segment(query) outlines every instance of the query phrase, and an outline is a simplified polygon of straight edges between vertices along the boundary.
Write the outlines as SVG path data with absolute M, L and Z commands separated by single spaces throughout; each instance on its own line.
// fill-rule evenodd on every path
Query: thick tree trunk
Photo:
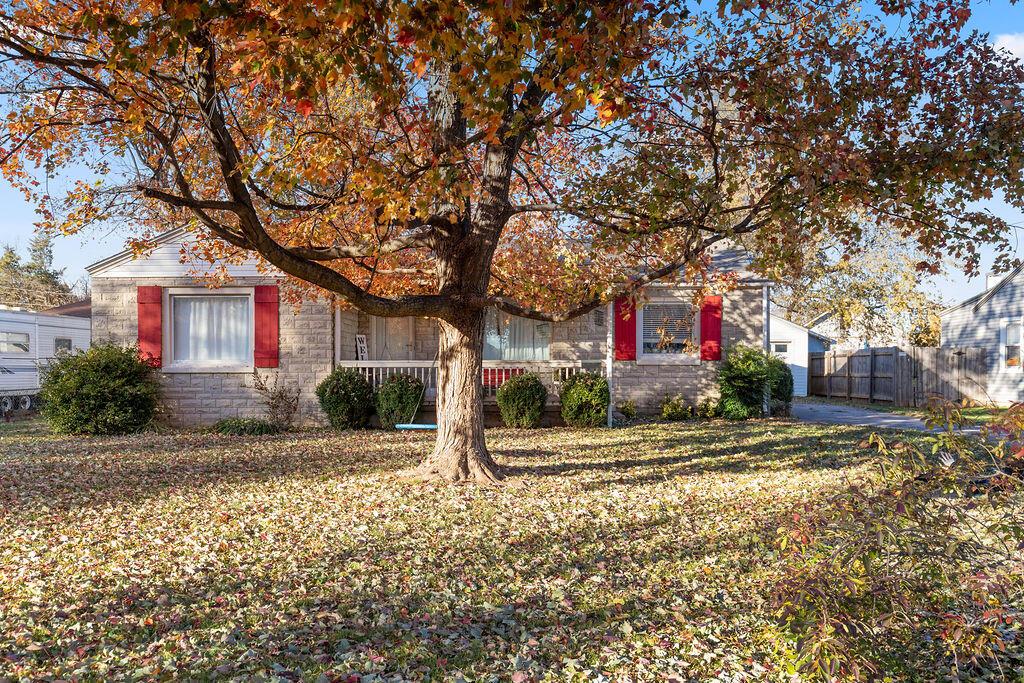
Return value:
M 497 466 L 491 458 L 485 444 L 483 418 L 482 357 L 484 314 L 483 310 L 468 310 L 455 321 L 440 320 L 438 371 L 437 421 L 438 427 L 436 444 L 433 452 L 421 465 L 419 469 L 421 475 L 459 482 L 495 483 L 501 479 Z

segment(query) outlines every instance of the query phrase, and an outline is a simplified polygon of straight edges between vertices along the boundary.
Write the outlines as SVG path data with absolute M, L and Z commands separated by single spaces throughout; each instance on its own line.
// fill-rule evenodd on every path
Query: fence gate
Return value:
M 987 373 L 985 349 L 973 347 L 953 348 L 883 347 L 849 351 L 811 352 L 808 365 L 809 394 L 824 397 L 890 402 L 897 406 L 924 407 L 931 396 L 956 401 L 966 398 L 980 402 L 987 402 Z

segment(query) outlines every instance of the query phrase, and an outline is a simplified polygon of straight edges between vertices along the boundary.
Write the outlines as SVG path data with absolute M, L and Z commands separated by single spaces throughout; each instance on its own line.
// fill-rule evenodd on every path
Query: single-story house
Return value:
M 776 313 L 772 313 L 770 319 L 770 352 L 781 357 L 787 364 L 793 375 L 795 396 L 808 396 L 808 387 L 809 353 L 827 351 L 833 341 L 823 334 L 793 322 Z
M 425 409 L 431 411 L 436 387 L 437 325 L 428 318 L 375 318 L 331 300 L 307 301 L 296 307 L 281 304 L 278 278 L 250 262 L 222 266 L 232 281 L 218 288 L 209 288 L 202 278 L 210 264 L 182 262 L 192 235 L 181 228 L 159 235 L 151 252 L 137 258 L 127 250 L 91 265 L 93 340 L 138 344 L 160 369 L 165 413 L 170 422 L 189 425 L 209 423 L 228 416 L 259 416 L 263 410 L 258 394 L 251 387 L 253 370 L 280 375 L 281 381 L 300 387 L 300 420 L 314 423 L 321 418 L 314 387 L 337 367 L 354 367 L 376 386 L 393 373 L 413 374 L 426 384 Z M 641 411 L 655 412 L 665 395 L 683 393 L 694 403 L 714 392 L 722 349 L 740 343 L 767 349 L 769 282 L 748 270 L 749 258 L 739 249 L 721 249 L 713 256 L 712 268 L 736 274 L 737 286 L 717 296 L 706 297 L 700 311 L 693 304 L 693 288 L 677 286 L 649 286 L 644 303 L 635 310 L 622 300 L 565 323 L 547 323 L 490 313 L 485 341 L 483 377 L 488 402 L 493 402 L 497 387 L 509 376 L 526 371 L 538 372 L 556 402 L 558 386 L 572 375 L 584 371 L 600 372 L 609 378 L 614 406 L 632 399 Z
M 1003 276 L 988 275 L 985 290 L 941 312 L 941 347 L 978 347 L 986 349 L 987 379 L 987 394 L 992 401 L 1003 405 L 1024 400 L 1024 367 L 1021 362 L 1022 325 L 1024 325 L 1024 264 Z

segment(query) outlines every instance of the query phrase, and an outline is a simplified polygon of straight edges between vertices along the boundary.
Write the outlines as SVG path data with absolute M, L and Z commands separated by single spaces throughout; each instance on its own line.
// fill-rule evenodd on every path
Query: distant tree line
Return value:
M 46 235 L 36 235 L 29 243 L 27 258 L 23 258 L 12 245 L 5 245 L 0 256 L 0 305 L 37 310 L 42 310 L 80 300 L 88 295 L 85 281 L 72 284 L 66 281 L 63 269 L 54 269 L 52 239 Z

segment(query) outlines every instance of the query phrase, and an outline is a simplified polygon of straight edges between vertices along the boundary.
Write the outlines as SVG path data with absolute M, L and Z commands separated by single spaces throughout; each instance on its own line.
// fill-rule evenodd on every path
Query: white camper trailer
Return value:
M 89 348 L 91 335 L 91 319 L 0 307 L 0 415 L 15 409 L 30 409 L 39 390 L 39 369 L 61 351 L 70 351 Z

